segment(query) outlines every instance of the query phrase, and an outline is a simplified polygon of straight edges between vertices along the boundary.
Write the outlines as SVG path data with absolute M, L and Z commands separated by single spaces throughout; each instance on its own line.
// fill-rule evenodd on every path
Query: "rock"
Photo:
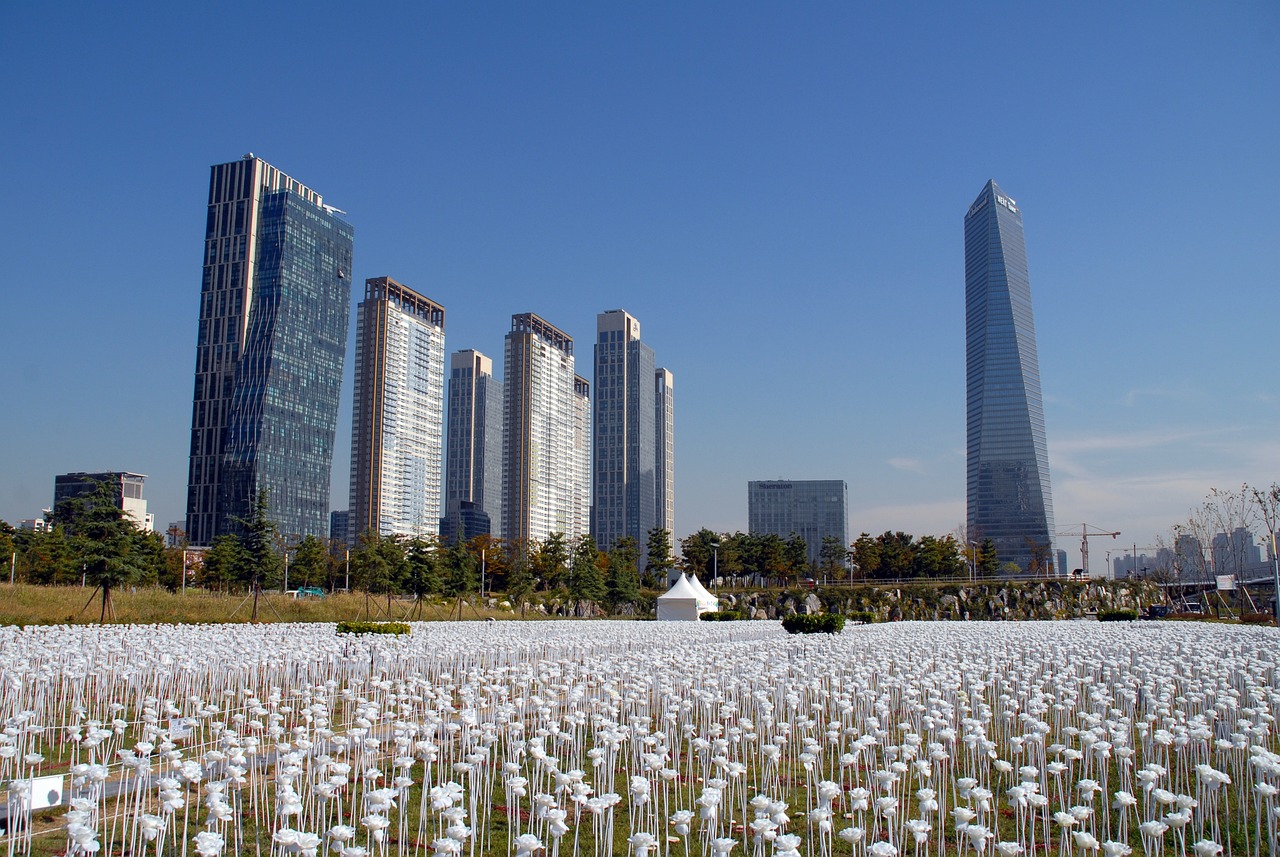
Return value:
M 810 615 L 820 613 L 822 608 L 820 599 L 815 594 L 811 593 L 804 599 L 802 610 L 804 614 Z

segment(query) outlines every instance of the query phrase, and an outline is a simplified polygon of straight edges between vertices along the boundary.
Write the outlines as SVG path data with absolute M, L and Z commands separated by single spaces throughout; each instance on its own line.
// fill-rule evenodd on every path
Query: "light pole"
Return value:
M 182 592 L 185 596 L 187 577 L 187 569 L 188 549 L 184 547 L 182 553 Z
M 350 551 L 348 547 L 345 551 L 345 577 L 344 592 L 350 593 Z
M 972 540 L 966 541 L 970 549 L 969 553 L 970 565 L 970 576 L 971 582 L 976 581 L 976 571 L 978 543 Z
M 482 562 L 480 588 L 480 597 L 482 602 L 483 602 L 485 590 L 485 580 L 487 551 L 487 544 L 482 549 Z

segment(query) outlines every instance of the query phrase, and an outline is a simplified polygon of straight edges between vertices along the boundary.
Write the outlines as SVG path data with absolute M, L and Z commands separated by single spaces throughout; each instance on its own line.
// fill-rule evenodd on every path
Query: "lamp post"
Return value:
M 482 549 L 482 561 L 480 587 L 480 596 L 482 603 L 485 596 L 485 577 L 486 569 L 487 549 L 488 545 L 485 545 Z
M 978 543 L 972 540 L 966 541 L 970 549 L 969 553 L 970 565 L 970 576 L 971 582 L 976 581 L 976 572 Z

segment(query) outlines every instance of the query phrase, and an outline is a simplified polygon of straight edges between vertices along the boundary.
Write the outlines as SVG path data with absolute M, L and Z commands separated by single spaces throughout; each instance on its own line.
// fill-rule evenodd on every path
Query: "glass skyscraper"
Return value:
M 655 372 L 656 433 L 655 438 L 657 484 L 655 493 L 657 505 L 657 526 L 667 530 L 673 543 L 675 539 L 674 484 L 675 480 L 674 453 L 674 406 L 673 373 L 664 368 L 657 368 Z
M 535 314 L 525 313 L 512 316 L 512 327 L 504 342 L 503 478 L 504 482 L 502 537 L 515 540 L 542 540 L 555 531 L 572 539 L 589 531 L 590 429 L 590 383 L 574 373 L 574 340 Z
M 330 473 L 348 325 L 354 229 L 315 192 L 250 153 L 238 161 L 211 167 L 193 402 L 186 531 L 191 544 L 209 545 L 216 536 L 236 530 L 260 489 L 268 493 L 269 515 L 288 539 L 324 534 L 328 529 Z
M 445 308 L 389 277 L 367 279 L 365 296 L 358 308 L 350 490 L 350 527 L 357 537 L 371 531 L 384 535 L 424 536 L 437 534 L 442 511 L 442 465 L 444 401 Z
M 657 525 L 658 500 L 656 434 L 658 430 L 654 351 L 640 339 L 640 322 L 621 309 L 599 313 L 594 353 L 593 474 L 592 534 L 601 550 L 612 550 L 620 538 L 631 535 L 643 552 L 650 530 Z
M 1051 570 L 1054 560 L 1054 526 L 1043 410 L 1029 278 L 1021 210 L 993 181 L 989 181 L 967 212 L 964 222 L 965 254 L 967 381 L 967 528 L 970 541 L 993 540 L 1000 565 L 1015 563 L 1022 572 Z
M 446 445 L 445 517 L 441 520 L 441 535 L 453 538 L 461 531 L 465 538 L 494 533 L 501 524 L 502 492 L 502 385 L 493 375 L 493 364 L 490 358 L 475 350 L 464 350 L 452 354 L 448 393 L 448 415 Z

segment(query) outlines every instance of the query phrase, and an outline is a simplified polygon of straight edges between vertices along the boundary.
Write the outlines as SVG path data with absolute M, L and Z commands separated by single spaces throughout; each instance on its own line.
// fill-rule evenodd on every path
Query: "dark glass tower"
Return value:
M 612 310 L 597 315 L 597 341 L 594 349 L 593 474 L 592 534 L 601 550 L 612 550 L 620 538 L 631 536 L 643 553 L 647 545 L 648 532 L 659 524 L 657 429 L 658 423 L 655 352 L 640 339 L 640 323 L 624 310 Z
M 328 524 L 330 475 L 348 324 L 354 229 L 319 195 L 258 158 L 248 155 L 238 161 L 211 167 L 193 404 L 187 516 L 188 539 L 195 545 L 208 545 L 218 535 L 234 531 L 259 489 L 268 491 L 269 514 L 286 538 L 325 534 Z
M 964 223 L 965 243 L 967 377 L 967 520 L 969 539 L 980 542 L 989 538 L 995 542 L 999 563 L 1015 563 L 1023 571 L 1047 571 L 1052 567 L 1054 527 L 1042 401 L 1028 270 L 1021 213 L 1015 202 L 990 180 L 967 212 Z

